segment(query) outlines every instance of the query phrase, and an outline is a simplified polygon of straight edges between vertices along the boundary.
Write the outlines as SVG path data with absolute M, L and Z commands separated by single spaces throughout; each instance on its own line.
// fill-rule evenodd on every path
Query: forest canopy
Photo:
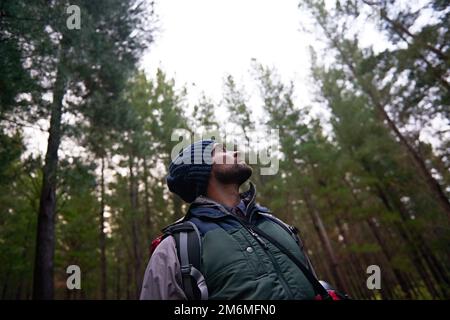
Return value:
M 256 185 L 257 200 L 280 218 L 298 228 L 305 248 L 319 276 L 358 299 L 450 299 L 450 58 L 450 8 L 447 1 L 300 0 L 297 10 L 309 17 L 303 31 L 313 34 L 322 45 L 311 48 L 310 69 L 298 71 L 307 74 L 314 99 L 313 104 L 298 102 L 294 94 L 297 83 L 283 80 L 275 67 L 267 66 L 255 60 L 249 62 L 253 84 L 258 88 L 257 99 L 250 99 L 248 88 L 231 74 L 224 75 L 222 100 L 217 101 L 203 94 L 194 105 L 187 99 L 188 89 L 181 86 L 162 69 L 151 75 L 141 68 L 140 60 L 157 40 L 159 21 L 150 0 L 73 0 L 82 17 L 80 28 L 70 29 L 67 19 L 78 11 L 68 11 L 66 1 L 44 1 L 0 0 L 0 299 L 138 299 L 152 241 L 161 233 L 161 229 L 184 215 L 189 206 L 168 190 L 165 179 L 173 148 L 178 142 L 171 138 L 175 129 L 185 129 L 193 135 L 211 130 L 223 133 L 231 127 L 235 140 L 248 141 L 259 131 L 266 142 L 269 130 L 278 130 L 278 171 L 271 175 L 260 174 L 261 164 L 255 164 L 251 181 Z M 386 44 L 382 50 L 367 45 L 360 29 L 365 23 L 373 25 Z M 82 290 L 68 290 L 66 268 L 71 265 L 79 266 L 82 273 Z M 372 290 L 367 287 L 367 267 L 377 265 L 382 271 L 382 289 Z M 322 108 L 330 116 L 318 118 L 314 108 Z M 35 145 L 45 144 L 44 152 L 35 149 Z M 258 152 L 251 144 L 247 154 Z M 31 132 L 37 133 L 31 140 L 26 138 Z M 259 107 L 262 116 L 254 115 Z

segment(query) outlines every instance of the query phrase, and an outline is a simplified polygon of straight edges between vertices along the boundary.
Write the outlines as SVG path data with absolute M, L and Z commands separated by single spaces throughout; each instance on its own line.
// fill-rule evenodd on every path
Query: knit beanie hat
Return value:
M 200 140 L 183 149 L 175 159 L 171 163 L 169 167 L 169 175 L 165 178 L 170 191 L 180 196 L 183 200 L 189 203 L 193 201 L 200 195 L 205 195 L 206 193 L 212 166 L 212 159 L 211 155 L 214 145 L 215 140 Z

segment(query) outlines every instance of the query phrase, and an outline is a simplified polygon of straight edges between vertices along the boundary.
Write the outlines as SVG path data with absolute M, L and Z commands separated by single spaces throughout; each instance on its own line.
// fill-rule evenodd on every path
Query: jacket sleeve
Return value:
M 180 266 L 177 255 L 175 241 L 172 236 L 168 236 L 157 246 L 151 257 L 146 269 L 144 277 L 140 296 L 140 300 L 187 300 L 186 296 L 181 286 L 182 280 Z

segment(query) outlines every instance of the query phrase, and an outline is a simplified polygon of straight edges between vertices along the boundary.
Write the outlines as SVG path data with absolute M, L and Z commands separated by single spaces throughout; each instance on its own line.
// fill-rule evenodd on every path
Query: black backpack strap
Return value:
M 311 270 L 307 267 L 285 247 L 275 239 L 260 229 L 255 226 L 251 226 L 251 229 L 258 234 L 266 239 L 275 246 L 283 253 L 287 255 L 297 266 L 301 270 L 305 276 L 309 281 L 313 287 L 316 293 L 320 295 L 324 300 L 328 300 L 332 299 L 327 291 L 321 284 Z
M 304 250 L 304 246 L 298 234 L 299 230 L 294 226 L 288 224 L 282 221 L 282 220 L 271 214 L 263 212 L 258 213 L 266 217 L 272 221 L 276 223 L 292 236 L 303 253 L 306 259 L 307 265 L 309 269 L 313 274 L 317 279 L 317 276 L 310 260 L 309 257 Z
M 282 221 L 282 220 L 271 214 L 263 212 L 259 212 L 259 214 L 264 216 L 281 226 L 286 231 L 291 235 L 300 247 L 302 249 L 303 249 L 303 245 L 300 240 L 298 236 L 298 230 L 297 228 L 286 223 Z
M 200 234 L 196 225 L 189 221 L 185 221 L 170 226 L 163 230 L 164 232 L 173 236 L 176 244 L 178 258 L 180 262 L 180 266 L 182 277 L 183 288 L 188 299 L 189 300 L 208 300 L 208 292 L 204 276 L 200 271 L 201 266 L 202 244 Z

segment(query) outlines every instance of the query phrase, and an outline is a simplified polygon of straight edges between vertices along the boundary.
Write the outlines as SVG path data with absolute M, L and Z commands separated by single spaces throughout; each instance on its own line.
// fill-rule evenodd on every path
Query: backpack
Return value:
M 180 220 L 162 230 L 163 234 L 152 242 L 151 253 L 162 240 L 169 235 L 174 237 L 182 276 L 182 285 L 185 293 L 188 300 L 208 300 L 208 291 L 205 279 L 201 271 L 202 243 L 200 232 L 193 222 Z M 299 268 L 310 282 L 316 293 L 316 300 L 340 300 L 345 298 L 345 296 L 337 293 L 336 291 L 330 288 L 326 288 L 317 278 L 308 256 L 304 253 L 307 262 L 307 266 L 293 255 L 284 247 L 271 237 L 261 230 L 253 226 L 252 229 L 259 235 L 269 241 L 290 258 Z M 261 214 L 276 223 L 292 236 L 303 252 L 304 247 L 298 235 L 298 228 L 287 224 L 273 215 L 261 212 Z
M 174 237 L 176 246 L 178 259 L 180 263 L 180 267 L 182 278 L 182 283 L 184 291 L 188 300 L 208 300 L 208 291 L 205 279 L 201 272 L 202 242 L 199 231 L 196 225 L 189 221 L 183 221 L 169 226 L 164 229 L 163 228 L 164 236 L 170 235 Z

